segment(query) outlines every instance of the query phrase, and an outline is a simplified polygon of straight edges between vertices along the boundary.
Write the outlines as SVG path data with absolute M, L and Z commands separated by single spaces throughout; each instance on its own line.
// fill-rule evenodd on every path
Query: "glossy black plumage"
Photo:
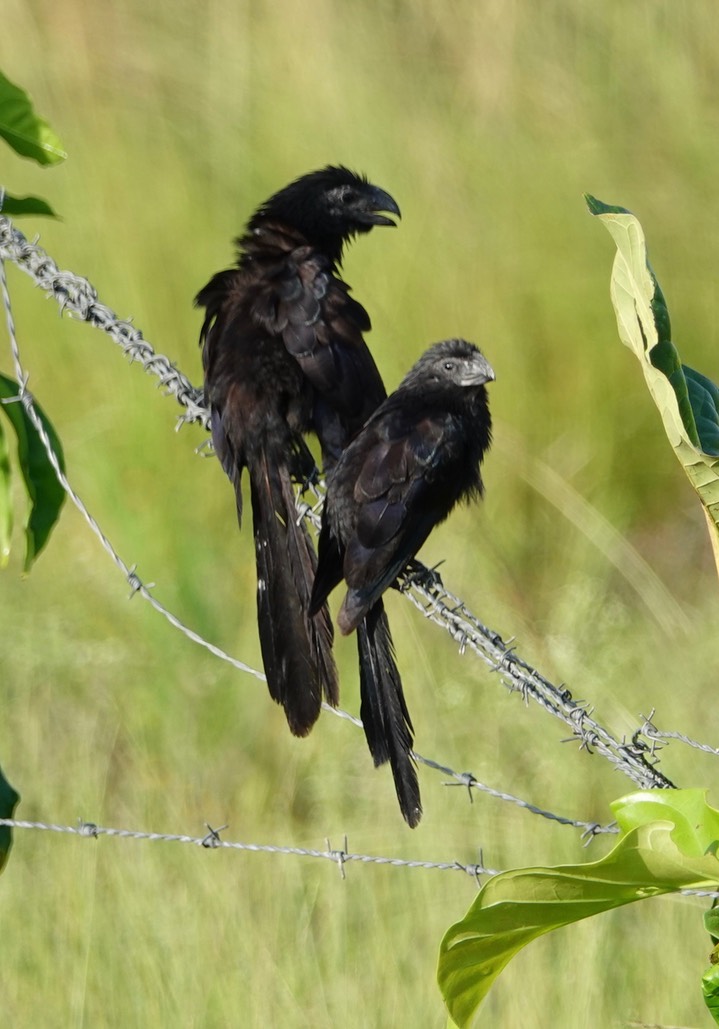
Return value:
M 308 612 L 316 562 L 311 538 L 296 513 L 291 483 L 308 479 L 315 466 L 302 436 L 313 429 L 319 438 L 326 468 L 334 463 L 347 442 L 386 395 L 380 374 L 362 336 L 370 327 L 369 317 L 337 274 L 344 244 L 356 234 L 368 232 L 373 226 L 394 224 L 383 212 L 400 213 L 390 195 L 343 167 L 329 167 L 302 177 L 272 196 L 255 212 L 238 242 L 237 267 L 216 274 L 197 296 L 196 303 L 207 310 L 201 334 L 206 397 L 216 452 L 235 489 L 238 519 L 242 514 L 241 474 L 248 468 L 258 575 L 257 612 L 264 667 L 271 696 L 283 706 L 293 734 L 306 735 L 317 718 L 323 696 L 334 705 L 338 698 L 337 676 L 331 652 L 332 626 L 326 609 L 320 605 L 312 615 Z
M 362 716 L 368 743 L 376 764 L 390 760 L 402 814 L 412 827 L 420 820 L 421 806 L 416 771 L 411 756 L 412 728 L 392 650 L 381 595 L 407 567 L 435 525 L 443 521 L 459 501 L 482 495 L 480 465 L 491 440 L 491 424 L 485 384 L 495 378 L 492 369 L 477 347 L 456 338 L 436 344 L 421 357 L 396 390 L 379 407 L 343 453 L 330 477 L 319 544 L 319 558 L 310 610 L 320 610 L 331 590 L 343 579 L 348 588 L 336 621 L 343 634 L 358 630 L 360 654 L 369 650 L 363 667 L 372 674 L 361 673 Z

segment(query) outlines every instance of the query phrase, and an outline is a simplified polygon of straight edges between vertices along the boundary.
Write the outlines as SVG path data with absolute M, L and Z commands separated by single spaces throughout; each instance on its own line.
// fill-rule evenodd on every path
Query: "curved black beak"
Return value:
M 395 227 L 396 223 L 382 212 L 388 212 L 401 219 L 401 211 L 393 197 L 379 187 L 369 186 L 366 195 L 366 206 L 363 214 L 366 224 L 373 225 L 390 226 Z

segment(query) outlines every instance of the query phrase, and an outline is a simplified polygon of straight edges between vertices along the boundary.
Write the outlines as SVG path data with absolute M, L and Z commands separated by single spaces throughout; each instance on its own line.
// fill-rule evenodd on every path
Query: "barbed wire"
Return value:
M 140 594 L 153 608 L 190 639 L 247 674 L 264 679 L 264 674 L 232 657 L 194 632 L 152 596 L 149 590 L 153 584 L 146 586 L 136 573 L 135 568 L 127 565 L 119 555 L 66 477 L 44 425 L 35 408 L 32 395 L 27 388 L 28 376 L 21 363 L 5 270 L 4 261 L 0 256 L 0 287 L 6 314 L 12 356 L 19 388 L 17 402 L 22 403 L 28 417 L 39 436 L 58 481 L 100 542 L 103 548 L 123 574 L 131 588 L 131 595 Z M 9 401 L 5 399 L 2 403 L 15 402 L 15 398 Z
M 570 689 L 556 686 L 516 654 L 514 641 L 505 642 L 498 633 L 486 627 L 459 598 L 447 591 L 436 574 L 415 561 L 415 568 L 402 582 L 399 589 L 430 620 L 443 627 L 458 644 L 461 653 L 469 647 L 491 668 L 510 691 L 520 693 L 527 702 L 530 698 L 569 726 L 581 749 L 598 752 L 642 788 L 672 788 L 674 784 L 657 768 L 657 734 L 646 718 L 629 739 L 618 739 L 594 719 L 592 709 L 573 699 Z M 58 302 L 61 310 L 76 316 L 109 334 L 132 361 L 140 362 L 147 372 L 157 377 L 166 394 L 174 396 L 185 410 L 178 424 L 197 422 L 209 426 L 201 390 L 195 388 L 167 357 L 158 354 L 131 323 L 119 320 L 112 310 L 98 302 L 96 290 L 87 280 L 59 268 L 37 243 L 29 242 L 7 217 L 0 215 L 0 258 L 12 261 Z M 138 592 L 186 636 L 240 670 L 264 680 L 263 674 L 202 639 L 156 601 L 131 567 L 122 561 L 65 477 L 52 450 L 52 446 L 34 410 L 15 341 L 13 347 L 21 399 L 42 440 L 61 483 L 129 583 L 133 594 Z M 476 788 L 546 818 L 582 829 L 591 838 L 599 832 L 614 832 L 617 828 L 558 816 L 479 782 L 471 773 L 460 773 L 415 753 L 416 759 L 429 767 L 439 769 L 470 790 Z M 323 493 L 320 485 L 313 488 L 318 503 L 313 506 L 298 498 L 298 517 L 306 517 L 317 526 Z M 324 705 L 326 709 L 361 726 L 361 722 L 347 713 Z M 3 270 L 3 294 L 11 328 L 10 302 Z
M 495 672 L 499 672 L 502 683 L 512 692 L 517 692 L 527 701 L 530 697 L 551 714 L 565 722 L 571 729 L 573 739 L 579 742 L 580 749 L 601 754 L 641 788 L 675 788 L 673 782 L 657 768 L 656 743 L 642 740 L 642 727 L 638 728 L 629 741 L 625 737 L 620 741 L 593 717 L 593 710 L 574 700 L 568 687 L 558 688 L 515 653 L 513 641 L 506 643 L 499 634 L 488 628 L 469 610 L 461 599 L 450 593 L 432 573 L 425 575 L 424 570 L 407 578 L 402 587 L 404 593 L 427 618 L 446 629 L 460 647 L 460 652 L 469 647 Z
M 538 807 L 524 800 L 506 792 L 497 790 L 481 782 L 470 772 L 459 773 L 450 768 L 413 751 L 415 760 L 427 767 L 434 769 L 452 777 L 455 781 L 444 785 L 451 786 L 462 786 L 467 789 L 470 801 L 472 801 L 472 790 L 485 793 L 496 799 L 515 805 L 533 814 L 566 826 L 581 829 L 586 847 L 598 835 L 619 833 L 619 828 L 615 822 L 605 824 L 568 818 Z
M 570 690 L 564 686 L 558 688 L 515 653 L 514 641 L 505 642 L 500 634 L 488 628 L 470 611 L 462 600 L 445 588 L 436 571 L 414 560 L 411 570 L 402 577 L 398 588 L 427 618 L 447 631 L 457 644 L 461 654 L 469 647 L 495 672 L 499 672 L 501 680 L 510 691 L 520 693 L 526 702 L 530 697 L 550 713 L 568 724 L 581 749 L 599 752 L 641 788 L 675 788 L 673 783 L 656 768 L 657 740 L 647 741 L 642 739 L 643 725 L 634 732 L 629 743 L 624 737 L 620 742 L 591 716 L 593 711 L 574 699 Z M 306 518 L 319 530 L 321 520 L 317 507 L 298 503 L 300 516 Z
M 388 866 L 396 868 L 463 872 L 477 880 L 482 876 L 491 877 L 501 873 L 497 870 L 485 867 L 481 853 L 479 862 L 474 864 L 464 864 L 458 861 L 446 862 L 411 859 L 354 853 L 348 850 L 347 835 L 342 848 L 332 848 L 329 838 L 326 840 L 327 850 L 321 850 L 269 844 L 260 844 L 223 840 L 220 835 L 228 826 L 213 828 L 207 824 L 208 832 L 202 836 L 171 834 L 103 827 L 91 822 L 80 821 L 77 826 L 71 826 L 34 821 L 0 818 L 0 825 L 8 828 L 46 831 L 96 839 L 103 836 L 136 840 L 190 844 L 208 849 L 223 849 L 279 855 L 288 855 L 327 860 L 337 864 L 344 879 L 344 866 L 351 862 Z
M 651 709 L 649 716 L 645 718 L 641 731 L 649 740 L 656 741 L 662 746 L 662 741 L 671 740 L 676 740 L 700 751 L 714 755 L 719 756 L 719 748 L 695 740 L 686 735 L 676 731 L 666 731 L 658 729 L 653 723 L 652 719 L 655 713 L 655 709 Z
M 483 876 L 487 880 L 502 874 L 502 870 L 485 867 L 481 847 L 479 853 L 479 862 L 465 863 L 458 861 L 433 861 L 354 853 L 348 849 L 348 836 L 344 836 L 342 848 L 333 848 L 328 837 L 325 850 L 270 844 L 261 844 L 224 840 L 220 834 L 230 827 L 226 825 L 215 828 L 206 823 L 207 832 L 202 836 L 162 833 L 101 826 L 81 819 L 76 826 L 0 817 L 0 826 L 15 829 L 44 831 L 95 839 L 105 836 L 112 838 L 151 842 L 162 842 L 188 844 L 208 849 L 222 849 L 234 851 L 310 858 L 328 861 L 338 866 L 342 879 L 346 878 L 345 865 L 352 862 L 370 865 L 413 870 L 426 870 L 448 872 L 461 872 L 473 878 L 479 887 Z M 676 891 L 679 895 L 704 899 L 719 899 L 719 891 L 687 888 Z
M 0 212 L 0 257 L 12 262 L 58 303 L 61 312 L 70 314 L 108 334 L 132 363 L 139 363 L 148 374 L 155 376 L 166 395 L 175 397 L 185 410 L 178 423 L 178 429 L 182 424 L 198 422 L 209 430 L 209 415 L 204 405 L 203 391 L 194 387 L 184 374 L 166 357 L 156 352 L 129 320 L 122 320 L 107 306 L 99 302 L 97 292 L 88 280 L 65 270 L 60 270 L 54 260 L 35 242 L 29 241 L 15 226 L 11 220 Z

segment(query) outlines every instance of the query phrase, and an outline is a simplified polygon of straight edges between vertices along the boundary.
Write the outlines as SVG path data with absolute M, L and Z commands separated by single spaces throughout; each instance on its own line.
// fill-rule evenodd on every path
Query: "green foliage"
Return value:
M 10 548 L 10 543 L 13 521 L 12 499 L 10 490 L 11 484 L 11 474 L 7 438 L 2 421 L 0 421 L 0 567 L 5 567 L 9 558 Z
M 67 156 L 59 139 L 46 121 L 36 113 L 28 94 L 22 89 L 11 82 L 0 72 L 0 134 L 18 154 L 29 158 L 42 165 L 54 165 L 65 160 Z
M 449 929 L 441 944 L 438 972 L 439 986 L 454 1022 L 464 1029 L 503 968 L 520 949 L 547 932 L 626 904 L 690 887 L 712 889 L 719 880 L 719 862 L 715 853 L 719 844 L 719 812 L 706 804 L 704 790 L 688 790 L 665 792 L 639 792 L 611 804 L 622 834 L 619 842 L 606 857 L 588 864 L 518 869 L 494 876 L 482 889 L 465 917 Z
M 710 956 L 711 965 L 702 978 L 702 990 L 705 1003 L 715 1021 L 719 1024 L 719 908 L 715 899 L 712 908 L 704 914 L 704 925 L 712 940 L 714 948 Z
M 67 156 L 59 139 L 46 121 L 36 113 L 28 94 L 9 80 L 0 71 L 0 134 L 19 155 L 26 157 L 43 166 L 55 165 L 65 160 Z M 56 217 L 55 213 L 47 202 L 35 196 L 15 197 L 0 191 L 0 211 L 12 216 L 33 215 Z
M 623 343 L 632 350 L 640 361 L 647 385 L 660 411 L 667 436 L 704 506 L 719 572 L 719 429 L 719 388 L 705 376 L 682 364 L 671 336 L 671 327 L 666 302 L 648 261 L 644 233 L 638 220 L 627 209 L 608 205 L 587 194 L 586 200 L 591 213 L 599 217 L 613 237 L 617 247 L 611 282 L 611 295 L 616 314 L 619 334 Z
M 39 435 L 19 399 L 18 384 L 0 373 L 0 401 L 0 409 L 8 418 L 17 438 L 17 457 L 29 504 L 25 530 L 26 544 L 24 567 L 27 572 L 47 541 L 57 520 L 66 495 L 58 480 Z M 0 559 L 3 565 L 7 563 L 12 523 L 10 485 L 10 473 L 4 436 L 0 436 Z M 64 460 L 62 446 L 58 435 L 36 400 L 34 405 L 64 471 Z
M 0 211 L 8 215 L 13 216 L 31 215 L 57 217 L 54 211 L 46 201 L 40 198 L 32 196 L 20 197 L 13 197 L 5 194 L 0 207 Z
M 5 778 L 0 768 L 0 818 L 7 819 L 13 818 L 16 805 L 20 799 L 18 794 Z M 0 873 L 5 866 L 12 844 L 12 828 L 5 826 L 0 826 Z
M 14 429 L 17 439 L 18 461 L 30 504 L 26 526 L 26 552 L 24 566 L 27 572 L 45 544 L 59 515 L 65 497 L 37 433 L 21 403 L 16 402 L 18 395 L 17 383 L 0 374 L 0 400 L 10 400 L 1 405 Z M 37 115 L 26 92 L 11 82 L 0 71 L 0 134 L 17 153 L 44 166 L 53 165 L 65 160 L 66 156 L 58 138 L 45 120 Z M 0 567 L 4 567 L 9 559 L 12 521 L 11 474 L 5 432 L 0 424 Z M 13 197 L 0 190 L 0 212 L 11 215 L 39 215 L 57 217 L 47 202 L 35 196 Z M 37 403 L 36 407 L 61 462 L 62 452 L 59 438 Z
M 713 907 L 704 914 L 704 925 L 706 930 L 713 939 L 714 944 L 719 943 L 719 908 L 714 901 Z
M 712 964 L 702 977 L 702 989 L 705 1003 L 715 1022 L 719 1025 L 719 964 Z

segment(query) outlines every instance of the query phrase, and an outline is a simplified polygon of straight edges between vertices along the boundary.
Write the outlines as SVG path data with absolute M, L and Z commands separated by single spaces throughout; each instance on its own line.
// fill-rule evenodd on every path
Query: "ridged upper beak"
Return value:
M 467 368 L 462 377 L 461 382 L 461 386 L 477 386 L 491 381 L 495 381 L 496 376 L 492 367 L 483 355 L 478 354 L 473 357 L 471 365 Z
M 366 195 L 367 205 L 364 214 L 367 224 L 376 225 L 393 226 L 397 225 L 394 221 L 381 212 L 389 212 L 401 219 L 400 209 L 396 202 L 388 193 L 377 187 L 370 187 Z

